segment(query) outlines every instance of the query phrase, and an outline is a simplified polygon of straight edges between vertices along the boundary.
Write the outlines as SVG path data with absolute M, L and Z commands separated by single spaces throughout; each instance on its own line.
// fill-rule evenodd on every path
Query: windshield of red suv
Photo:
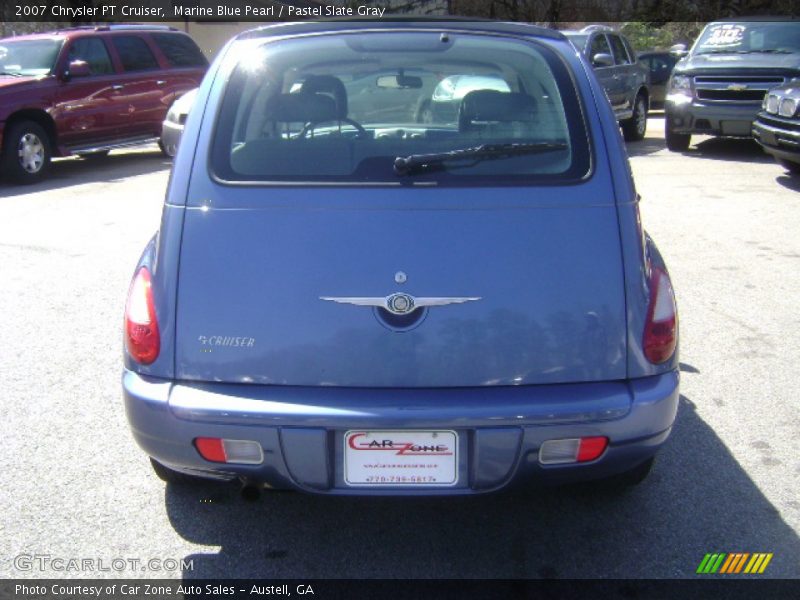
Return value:
M 0 75 L 35 76 L 49 74 L 53 69 L 60 49 L 63 43 L 61 39 L 11 40 L 0 40 Z
M 693 54 L 740 53 L 795 53 L 800 52 L 800 22 L 742 22 L 740 23 L 712 23 L 705 28 L 694 47 Z
M 261 44 L 244 52 L 229 81 L 218 118 L 212 153 L 212 168 L 220 179 L 228 181 L 322 181 L 386 183 L 402 180 L 443 184 L 509 181 L 516 179 L 575 179 L 587 174 L 589 160 L 587 137 L 576 92 L 564 62 L 543 44 L 485 35 L 392 32 L 336 35 Z

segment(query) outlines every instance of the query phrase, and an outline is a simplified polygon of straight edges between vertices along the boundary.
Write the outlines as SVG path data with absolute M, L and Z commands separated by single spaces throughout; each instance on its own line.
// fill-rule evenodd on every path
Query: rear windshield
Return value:
M 800 52 L 800 21 L 796 22 L 752 22 L 730 23 L 712 23 L 705 28 L 694 47 L 694 54 L 725 53 L 762 53 L 785 54 Z
M 589 167 L 589 146 L 578 98 L 567 67 L 553 51 L 537 43 L 497 37 L 461 34 L 385 32 L 335 35 L 264 43 L 237 64 L 228 82 L 218 115 L 211 155 L 211 169 L 220 180 L 235 182 L 332 182 L 377 183 L 417 182 L 465 184 L 577 179 L 587 174 Z

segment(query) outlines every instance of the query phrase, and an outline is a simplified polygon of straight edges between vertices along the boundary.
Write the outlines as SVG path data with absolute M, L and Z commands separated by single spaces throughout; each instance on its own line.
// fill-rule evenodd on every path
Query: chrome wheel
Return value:
M 18 157 L 20 166 L 28 173 L 34 174 L 39 172 L 44 164 L 45 160 L 45 148 L 41 139 L 34 133 L 28 132 L 21 136 L 18 146 Z

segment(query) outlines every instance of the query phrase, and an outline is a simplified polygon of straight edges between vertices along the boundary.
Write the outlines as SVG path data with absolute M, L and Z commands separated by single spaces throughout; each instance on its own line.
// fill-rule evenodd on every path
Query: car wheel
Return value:
M 42 180 L 49 168 L 52 154 L 49 136 L 43 127 L 34 121 L 21 121 L 14 124 L 6 130 L 0 163 L 2 167 L 0 170 L 13 182 L 23 184 L 31 184 Z
M 163 465 L 152 458 L 150 458 L 151 465 L 155 473 L 162 481 L 178 485 L 189 485 L 208 484 L 210 480 L 200 477 L 189 475 L 169 468 Z
M 670 119 L 668 115 L 665 121 L 665 136 L 667 148 L 671 151 L 678 152 L 682 152 L 687 150 L 690 144 L 691 138 L 691 134 L 686 134 L 674 133 Z
M 174 158 L 178 148 L 174 145 L 166 145 L 161 138 L 160 140 L 159 138 L 158 145 L 163 155 L 169 158 Z
M 778 159 L 779 164 L 785 169 L 793 174 L 800 175 L 800 163 L 790 161 L 783 159 Z
M 416 114 L 416 123 L 429 124 L 433 123 L 433 110 L 432 106 L 431 101 L 426 99 L 421 103 L 417 109 Z
M 633 116 L 621 124 L 625 141 L 639 141 L 645 138 L 647 123 L 647 100 L 643 94 L 639 94 L 636 98 L 634 106 Z

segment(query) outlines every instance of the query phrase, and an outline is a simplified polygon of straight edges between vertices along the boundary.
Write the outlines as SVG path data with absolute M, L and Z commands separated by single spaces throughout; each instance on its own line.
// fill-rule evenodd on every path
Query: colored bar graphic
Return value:
M 764 572 L 767 566 L 773 557 L 773 553 L 706 553 L 696 571 L 697 574 L 737 574 L 741 573 L 750 574 L 760 574 Z
M 729 554 L 720 571 L 720 573 L 727 573 L 732 563 L 734 558 L 734 554 Z
M 754 569 L 757 569 L 763 559 L 763 555 L 759 553 L 753 554 L 751 559 L 747 565 L 744 571 L 747 575 L 752 572 L 755 572 Z
M 695 572 L 699 574 L 707 572 L 706 568 L 709 561 L 710 561 L 711 556 L 712 555 L 707 553 L 704 557 L 697 569 Z
M 750 556 L 749 553 L 745 553 L 741 555 L 741 558 L 737 564 L 736 568 L 735 573 L 739 573 L 742 569 L 745 563 L 746 559 Z
M 717 572 L 722 563 L 726 556 L 726 554 L 725 553 L 721 553 L 710 571 L 712 574 Z
M 773 556 L 773 553 L 768 553 L 765 558 L 760 567 L 758 571 L 759 574 L 764 572 L 764 571 L 771 560 Z

